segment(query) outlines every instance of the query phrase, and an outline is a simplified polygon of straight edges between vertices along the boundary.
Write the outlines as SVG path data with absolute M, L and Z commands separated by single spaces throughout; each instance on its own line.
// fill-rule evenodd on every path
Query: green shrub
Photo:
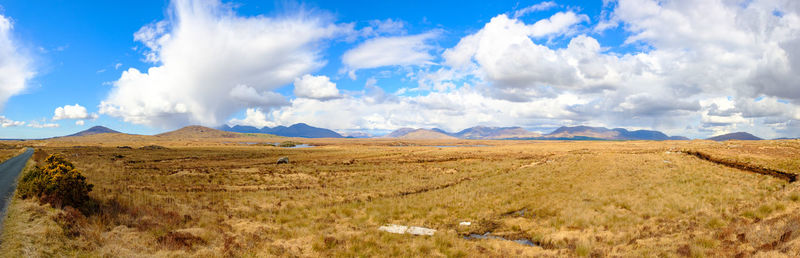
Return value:
M 72 163 L 57 155 L 50 155 L 45 159 L 43 167 L 37 166 L 27 171 L 20 181 L 18 190 L 20 195 L 23 199 L 33 197 L 37 197 L 41 202 L 49 203 L 55 207 L 61 207 L 70 206 L 78 208 L 87 204 L 89 200 L 88 194 L 92 189 L 94 185 L 86 183 L 86 178 L 76 169 Z
M 277 145 L 279 147 L 294 147 L 299 144 L 299 143 L 292 141 L 284 141 Z

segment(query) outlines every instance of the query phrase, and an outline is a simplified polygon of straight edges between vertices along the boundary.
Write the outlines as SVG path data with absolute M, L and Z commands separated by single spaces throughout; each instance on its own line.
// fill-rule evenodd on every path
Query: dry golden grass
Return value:
M 24 149 L 15 145 L 5 144 L 0 143 L 0 162 L 3 162 L 19 154 L 21 154 Z
M 778 170 L 797 173 L 800 169 L 800 140 L 777 140 L 773 141 L 737 141 L 715 142 L 706 142 L 692 146 L 693 149 L 707 153 L 711 155 L 740 162 L 757 165 Z
M 290 139 L 318 147 L 289 149 L 247 143 L 281 141 L 285 138 L 260 138 L 256 136 L 198 140 L 141 138 L 110 138 L 102 135 L 83 139 L 39 141 L 35 158 L 59 152 L 77 166 L 96 187 L 90 194 L 101 207 L 80 222 L 79 234 L 73 237 L 8 234 L 8 230 L 35 232 L 60 230 L 57 211 L 29 201 L 14 200 L 0 252 L 20 255 L 61 253 L 96 256 L 223 256 L 590 256 L 671 256 L 795 255 L 800 249 L 800 215 L 800 187 L 795 183 L 724 166 L 678 152 L 682 150 L 694 150 L 793 172 L 800 153 L 783 151 L 800 149 L 799 141 L 767 141 L 742 143 L 737 151 L 728 151 L 728 145 L 705 141 L 635 142 L 598 142 L 342 139 Z M 396 235 L 376 230 L 387 223 L 437 228 L 435 236 Z M 510 239 L 527 239 L 537 244 L 533 247 L 502 240 L 466 240 L 462 236 L 487 232 Z M 489 145 L 488 147 L 430 148 L 432 145 Z M 289 165 L 274 164 L 282 155 L 290 158 Z M 166 149 L 138 149 L 148 145 L 161 145 Z M 472 221 L 472 226 L 458 226 L 461 221 Z

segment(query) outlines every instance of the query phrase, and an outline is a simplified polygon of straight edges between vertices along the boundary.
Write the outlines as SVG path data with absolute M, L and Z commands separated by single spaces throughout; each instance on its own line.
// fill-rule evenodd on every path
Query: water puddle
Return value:
M 299 148 L 307 148 L 316 147 L 316 146 L 305 144 L 297 144 L 297 145 L 289 147 L 281 147 L 284 148 L 292 148 L 290 149 Z
M 388 145 L 391 147 L 427 147 L 446 148 L 465 147 L 491 147 L 491 145 Z
M 524 239 L 510 240 L 503 237 L 491 235 L 491 232 L 487 232 L 482 235 L 478 234 L 472 234 L 465 236 L 464 235 L 464 239 L 470 240 L 481 239 L 495 239 L 499 240 L 510 241 L 520 244 L 530 246 L 536 246 L 536 244 L 531 241 L 527 239 Z
M 252 146 L 253 145 L 268 146 L 272 146 L 276 147 L 293 149 L 298 148 L 308 148 L 315 147 L 317 146 L 306 144 L 296 144 L 289 146 L 279 146 L 282 144 L 279 142 L 223 142 L 226 143 L 233 143 Z
M 443 148 L 460 147 L 488 147 L 491 145 L 427 145 L 424 147 L 434 147 Z

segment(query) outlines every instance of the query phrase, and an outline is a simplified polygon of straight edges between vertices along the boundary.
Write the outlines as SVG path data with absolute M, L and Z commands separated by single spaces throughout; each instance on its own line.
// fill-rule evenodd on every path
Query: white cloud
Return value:
M 99 116 L 96 114 L 89 114 L 86 108 L 77 104 L 73 105 L 66 105 L 62 107 L 57 107 L 54 111 L 54 115 L 52 119 L 54 120 L 71 119 L 95 119 Z
M 572 26 L 582 21 L 581 15 L 570 13 L 558 13 L 547 19 L 541 20 L 531 25 L 527 25 L 517 19 L 510 19 L 504 15 L 497 15 L 477 33 L 462 38 L 456 46 L 444 51 L 445 64 L 455 69 L 467 71 L 492 83 L 497 87 L 528 88 L 545 86 L 572 87 L 579 85 L 578 70 L 569 60 L 569 52 L 590 51 L 599 51 L 599 47 L 587 50 L 581 49 L 572 49 L 568 52 L 555 50 L 548 47 L 534 43 L 531 37 L 539 37 L 551 35 L 559 35 L 571 30 Z M 583 36 L 578 40 L 597 42 L 593 39 Z M 598 71 L 593 71 L 591 75 L 597 75 Z M 588 53 L 587 56 L 591 57 L 592 53 Z M 568 19 L 562 17 L 573 17 Z
M 375 20 L 369 21 L 369 26 L 362 29 L 362 36 L 374 36 L 386 34 L 401 34 L 405 33 L 405 29 L 406 23 L 401 20 L 385 19 L 387 20 Z
M 33 121 L 27 124 L 28 127 L 37 128 L 55 128 L 60 127 L 60 125 L 56 123 L 47 123 L 41 122 L 41 123 L 37 121 Z
M 355 77 L 354 72 L 359 69 L 383 67 L 386 66 L 397 66 L 420 65 L 430 64 L 433 58 L 429 52 L 432 48 L 428 41 L 438 36 L 438 32 L 434 31 L 421 34 L 408 36 L 380 37 L 370 39 L 351 49 L 344 53 L 342 57 L 342 62 L 350 71 L 351 77 Z
M 13 25 L 12 21 L 4 16 L 0 14 L 0 111 L 6 102 L 10 97 L 18 94 L 25 90 L 28 82 L 35 74 L 33 70 L 31 58 L 22 51 L 18 43 L 14 39 L 12 35 Z
M 149 49 L 145 51 L 145 61 L 155 63 L 160 61 L 159 53 L 163 45 L 171 39 L 171 35 L 166 31 L 169 25 L 169 21 L 161 21 L 144 26 L 134 33 L 134 40 L 142 43 Z
M 225 36 L 253 30 L 238 23 L 243 20 L 250 24 L 288 21 L 284 19 L 232 17 L 230 10 L 203 15 L 191 20 L 206 26 L 189 26 L 182 23 L 155 24 L 139 32 L 138 40 L 150 48 L 151 61 L 161 64 L 144 73 L 131 68 L 116 82 L 115 91 L 104 103 L 104 111 L 139 123 L 152 124 L 198 122 L 211 124 L 247 107 L 245 118 L 230 119 L 229 123 L 262 126 L 303 122 L 338 130 L 353 129 L 388 130 L 400 127 L 440 127 L 454 131 L 475 125 L 506 126 L 574 125 L 581 124 L 635 128 L 649 128 L 696 137 L 735 130 L 747 130 L 764 138 L 778 133 L 797 134 L 800 117 L 800 6 L 792 2 L 759 0 L 745 2 L 621 0 L 605 6 L 599 23 L 592 25 L 589 18 L 575 9 L 556 13 L 545 19 L 527 22 L 517 19 L 530 12 L 551 8 L 553 4 L 547 3 L 519 10 L 512 18 L 504 14 L 496 16 L 477 31 L 460 39 L 457 45 L 445 50 L 439 58 L 432 43 L 439 31 L 405 36 L 405 24 L 394 20 L 376 21 L 360 31 L 349 30 L 356 37 L 373 36 L 342 55 L 343 70 L 355 77 L 356 70 L 400 65 L 407 78 L 419 85 L 403 85 L 393 94 L 387 94 L 377 83 L 386 73 L 373 74 L 362 92 L 345 91 L 343 95 L 330 78 L 310 75 L 321 63 L 313 44 L 334 34 L 319 22 L 296 33 L 320 33 L 299 42 L 261 44 L 281 47 L 279 52 L 251 51 L 241 55 L 238 50 L 254 45 L 241 43 Z M 602 45 L 595 33 L 617 26 L 630 34 L 621 46 Z M 289 101 L 272 90 L 295 80 L 295 98 Z M 251 60 L 270 62 L 269 68 L 288 68 L 287 72 L 258 77 L 251 71 L 272 71 Z M 277 62 L 287 53 L 296 56 L 312 56 L 303 62 Z M 220 60 L 209 48 L 235 58 Z M 222 46 L 240 46 L 232 50 Z
M 582 22 L 585 22 L 589 20 L 588 16 L 576 14 L 570 11 L 571 12 L 559 12 L 547 19 L 540 20 L 528 27 L 530 36 L 537 37 L 541 37 L 553 35 L 557 36 L 560 35 L 567 34 L 572 26 Z
M 74 122 L 76 123 L 74 124 L 81 126 L 85 125 L 85 121 L 83 120 L 78 120 Z
M 262 16 L 245 17 L 239 16 L 229 6 L 216 1 L 185 1 L 177 0 L 171 4 L 169 15 L 172 19 L 145 26 L 135 34 L 135 39 L 147 47 L 146 59 L 157 65 L 143 72 L 133 68 L 123 72 L 108 96 L 100 105 L 100 113 L 121 118 L 128 122 L 164 127 L 175 127 L 189 124 L 218 125 L 237 110 L 254 105 L 264 106 L 284 104 L 279 100 L 280 95 L 271 91 L 289 83 L 295 78 L 319 68 L 325 63 L 319 55 L 320 42 L 343 31 L 323 17 L 300 11 L 296 14 L 291 14 L 275 18 Z M 250 99 L 240 93 L 259 93 Z
M 487 96 L 523 103 L 573 93 L 588 102 L 567 107 L 572 113 L 566 118 L 579 123 L 609 123 L 618 126 L 648 127 L 683 133 L 688 125 L 696 129 L 688 134 L 702 134 L 716 125 L 758 131 L 765 136 L 774 133 L 752 124 L 787 124 L 796 118 L 800 97 L 800 47 L 796 47 L 800 33 L 800 20 L 797 6 L 792 7 L 784 2 L 753 1 L 742 5 L 717 2 L 623 0 L 613 5 L 614 9 L 603 22 L 608 26 L 621 25 L 631 33 L 625 42 L 644 50 L 625 54 L 613 53 L 589 35 L 572 36 L 587 19 L 583 15 L 563 13 L 530 24 L 502 15 L 495 17 L 479 31 L 462 38 L 456 46 L 443 52 L 445 68 L 424 74 L 419 82 L 431 88 L 464 79 L 478 85 L 485 85 Z M 726 115 L 703 102 L 721 96 L 732 96 L 733 105 Z M 537 39 L 547 38 L 548 43 L 562 35 L 570 41 L 565 49 L 537 43 Z
M 529 13 L 547 10 L 553 7 L 557 6 L 557 4 L 553 1 L 545 1 L 516 11 L 515 12 L 513 16 L 515 19 L 523 16 Z
M 554 118 L 564 118 L 571 116 L 568 106 L 586 102 L 575 95 L 567 94 L 551 99 L 545 99 L 523 103 L 519 103 L 495 99 L 486 96 L 477 89 L 467 86 L 448 92 L 433 93 L 423 96 L 400 96 L 388 95 L 375 85 L 367 85 L 364 92 L 357 96 L 347 96 L 326 101 L 304 98 L 293 99 L 291 105 L 265 113 L 248 110 L 246 118 L 230 120 L 229 124 L 267 125 L 281 124 L 285 125 L 303 122 L 336 130 L 350 129 L 371 130 L 390 130 L 402 127 L 439 127 L 447 130 L 454 131 L 481 124 L 507 126 L 539 122 Z
M 25 124 L 25 122 L 23 121 L 16 121 L 9 119 L 2 115 L 0 115 L 0 126 L 4 127 L 2 128 L 21 126 Z
M 324 100 L 341 97 L 335 83 L 331 82 L 329 77 L 325 76 L 313 76 L 308 74 L 294 80 L 294 95 L 297 97 Z
M 281 106 L 289 104 L 285 96 L 274 92 L 269 91 L 259 92 L 252 87 L 245 85 L 238 85 L 230 91 L 230 95 L 233 99 L 244 103 L 248 106 L 274 107 Z
M 228 124 L 233 125 L 240 125 L 253 126 L 257 128 L 270 127 L 276 126 L 275 122 L 268 121 L 266 114 L 259 108 L 248 108 L 246 111 L 246 117 L 243 119 L 237 119 L 235 118 L 228 121 Z

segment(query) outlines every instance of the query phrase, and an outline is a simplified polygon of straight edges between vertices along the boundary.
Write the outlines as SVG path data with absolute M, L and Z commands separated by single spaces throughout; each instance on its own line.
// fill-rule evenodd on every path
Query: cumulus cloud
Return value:
M 588 16 L 575 14 L 574 12 L 559 12 L 547 19 L 540 20 L 528 27 L 530 35 L 534 37 L 541 37 L 551 35 L 559 35 L 568 33 L 570 28 L 574 25 L 579 23 L 588 21 L 589 20 Z
M 248 108 L 246 111 L 246 116 L 242 119 L 237 119 L 235 118 L 228 121 L 228 124 L 233 125 L 238 125 L 253 126 L 257 128 L 272 127 L 276 125 L 275 123 L 268 120 L 266 114 L 259 108 Z
M 576 9 L 562 11 L 540 20 L 520 20 L 528 13 L 551 8 L 556 4 L 547 2 L 521 9 L 511 15 L 499 14 L 477 31 L 461 38 L 456 45 L 444 50 L 439 57 L 433 43 L 439 32 L 405 35 L 405 24 L 395 20 L 374 21 L 361 32 L 348 28 L 355 38 L 371 37 L 342 55 L 343 70 L 354 79 L 356 70 L 402 66 L 408 80 L 415 80 L 418 87 L 403 85 L 393 94 L 384 92 L 376 80 L 384 77 L 380 72 L 368 79 L 363 91 L 342 93 L 328 77 L 311 75 L 323 62 L 314 48 L 317 43 L 336 34 L 336 27 L 318 19 L 239 17 L 219 4 L 175 3 L 173 9 L 176 19 L 149 25 L 137 32 L 136 40 L 148 48 L 144 58 L 156 66 L 144 72 L 134 69 L 126 70 L 107 99 L 101 105 L 101 111 L 138 123 L 151 124 L 216 123 L 247 107 L 245 118 L 230 119 L 229 123 L 262 126 L 305 122 L 333 129 L 395 129 L 399 127 L 439 127 L 456 131 L 473 125 L 526 126 L 575 124 L 654 129 L 694 136 L 745 129 L 764 137 L 800 129 L 800 38 L 800 7 L 790 1 L 682 1 L 618 0 L 604 6 L 599 23 L 592 25 L 590 18 Z M 604 45 L 596 33 L 618 25 L 627 35 L 621 45 Z M 272 91 L 294 81 L 294 100 Z
M 144 72 L 134 68 L 124 71 L 105 100 L 100 103 L 100 113 L 121 118 L 127 122 L 164 127 L 175 127 L 189 124 L 218 125 L 238 110 L 255 105 L 267 108 L 285 104 L 280 95 L 271 91 L 290 83 L 293 79 L 317 69 L 324 64 L 319 52 L 321 41 L 337 35 L 342 29 L 331 23 L 323 16 L 301 11 L 279 17 L 254 16 L 250 17 L 239 16 L 229 6 L 216 1 L 199 1 L 177 0 L 170 5 L 169 14 L 170 19 L 145 26 L 134 34 L 134 39 L 146 46 L 145 59 L 155 65 Z
M 0 14 L 0 111 L 6 102 L 10 97 L 18 94 L 25 90 L 28 82 L 35 74 L 33 70 L 31 58 L 21 50 L 19 43 L 15 41 L 12 35 L 13 27 L 13 21 L 6 17 Z
M 81 126 L 85 125 L 85 121 L 83 120 L 77 120 L 75 123 L 76 125 Z
M 230 97 L 247 105 L 250 106 L 273 107 L 286 105 L 289 104 L 285 96 L 279 94 L 274 92 L 268 91 L 259 92 L 252 87 L 245 85 L 238 85 L 230 91 Z
M 531 123 L 538 123 L 549 119 L 570 117 L 571 111 L 566 109 L 571 105 L 584 103 L 584 100 L 574 95 L 568 94 L 549 99 L 545 99 L 524 103 L 513 102 L 486 97 L 479 89 L 468 86 L 464 86 L 452 91 L 431 93 L 423 96 L 399 96 L 386 93 L 372 79 L 372 84 L 366 86 L 363 92 L 356 95 L 349 95 L 327 101 L 305 98 L 293 99 L 291 105 L 265 113 L 248 110 L 246 118 L 230 120 L 229 124 L 242 124 L 257 125 L 274 123 L 285 125 L 303 122 L 337 130 L 342 129 L 371 130 L 390 130 L 402 127 L 438 127 L 446 130 L 455 131 L 476 125 L 496 125 L 507 126 Z
M 678 59 L 661 64 L 683 68 L 683 72 L 678 75 L 688 82 L 706 86 L 714 90 L 735 89 L 737 95 L 747 96 L 755 98 L 763 94 L 776 97 L 800 99 L 800 83 L 798 83 L 800 68 L 800 22 L 797 5 L 782 1 L 753 1 L 741 4 L 730 4 L 718 1 L 687 2 L 681 1 L 670 1 L 662 3 L 648 0 L 624 0 L 619 2 L 614 11 L 614 17 L 625 24 L 633 34 L 625 40 L 629 43 L 640 42 L 651 46 L 662 52 L 671 52 Z M 704 10 L 702 13 L 691 10 Z
M 2 128 L 21 126 L 25 124 L 25 122 L 23 121 L 16 121 L 9 119 L 2 115 L 0 115 L 0 126 L 4 127 Z
M 96 114 L 92 114 L 88 113 L 86 108 L 77 104 L 73 105 L 66 105 L 62 107 L 57 107 L 54 111 L 54 115 L 52 120 L 73 119 L 95 119 L 99 116 Z
M 350 77 L 355 77 L 355 71 L 361 69 L 389 66 L 428 65 L 434 57 L 429 53 L 433 47 L 427 43 L 430 40 L 438 36 L 438 32 L 434 31 L 416 35 L 387 37 L 379 37 L 367 40 L 354 48 L 347 51 L 342 57 L 343 64 L 349 69 Z
M 340 95 L 335 83 L 331 82 L 329 77 L 325 76 L 313 76 L 308 74 L 294 80 L 294 95 L 297 97 L 324 100 L 340 97 Z
M 740 5 L 717 1 L 692 2 L 686 1 L 621 0 L 607 6 L 614 9 L 601 14 L 609 19 L 601 22 L 608 26 L 621 25 L 629 34 L 622 47 L 631 46 L 642 50 L 616 54 L 609 50 L 617 46 L 603 46 L 590 35 L 579 33 L 581 24 L 588 21 L 585 15 L 568 12 L 557 13 L 549 18 L 529 23 L 502 15 L 495 16 L 479 32 L 463 37 L 457 45 L 443 51 L 444 67 L 421 80 L 432 88 L 439 84 L 462 80 L 485 86 L 487 96 L 510 101 L 524 103 L 571 93 L 580 96 L 587 103 L 568 106 L 569 116 L 564 118 L 579 123 L 610 123 L 619 126 L 640 126 L 682 132 L 689 122 L 701 130 L 722 130 L 713 126 L 737 125 L 741 128 L 757 129 L 766 135 L 775 132 L 750 126 L 762 122 L 788 121 L 796 119 L 797 102 L 800 97 L 800 72 L 795 69 L 800 63 L 800 25 L 797 6 L 785 2 L 755 1 Z M 709 99 L 731 96 L 732 108 L 724 111 L 706 103 Z M 550 42 L 554 38 L 570 41 L 566 47 L 559 48 L 539 43 L 542 38 Z
M 594 49 L 579 49 L 571 48 L 566 51 L 561 51 L 534 43 L 532 38 L 548 36 L 561 35 L 583 20 L 584 15 L 577 15 L 571 12 L 565 13 L 559 12 L 549 18 L 538 21 L 532 25 L 528 25 L 516 19 L 509 18 L 505 15 L 497 15 L 477 33 L 462 38 L 455 47 L 445 50 L 443 54 L 446 65 L 455 69 L 466 71 L 480 77 L 499 88 L 534 88 L 543 86 L 572 87 L 580 85 L 578 69 L 570 63 L 570 53 L 584 51 L 599 51 L 599 46 Z M 591 70 L 589 74 L 596 77 L 602 73 L 604 68 L 600 64 L 593 67 L 587 67 L 583 70 Z M 596 40 L 583 36 L 576 40 L 593 41 L 597 45 Z M 587 60 L 593 56 L 587 55 Z

